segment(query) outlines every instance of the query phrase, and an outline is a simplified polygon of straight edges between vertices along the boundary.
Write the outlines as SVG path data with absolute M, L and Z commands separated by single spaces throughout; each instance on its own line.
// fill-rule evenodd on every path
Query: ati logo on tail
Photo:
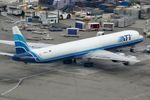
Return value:
M 131 35 L 129 34 L 130 35 L 126 35 L 119 37 L 118 43 L 119 42 L 126 42 L 131 40 Z

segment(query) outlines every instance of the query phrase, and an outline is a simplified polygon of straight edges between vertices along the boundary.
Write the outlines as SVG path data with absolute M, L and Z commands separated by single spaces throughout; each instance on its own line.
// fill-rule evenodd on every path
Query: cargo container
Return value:
M 148 14 L 141 14 L 140 17 L 142 19 L 146 19 L 144 20 L 150 19 L 150 13 Z
M 80 21 L 76 21 L 75 24 L 75 28 L 79 28 L 79 30 L 84 30 L 85 28 L 85 22 Z
M 143 19 L 150 19 L 150 5 L 144 5 L 141 7 L 140 18 Z
M 27 19 L 27 24 L 31 24 L 32 22 L 32 17 L 27 17 L 26 21 Z
M 118 19 L 111 19 L 110 22 L 113 23 L 114 23 L 114 27 L 118 27 Z
M 125 27 L 129 26 L 130 19 L 128 18 L 130 17 L 124 17 L 124 25 Z
M 139 17 L 140 9 L 136 8 L 131 8 L 130 6 L 130 8 L 119 6 L 118 7 L 114 9 L 114 13 L 119 15 L 128 16 L 135 17 L 133 18 L 138 19 Z
M 118 20 L 118 27 L 120 28 L 124 28 L 125 26 L 125 19 L 123 18 L 119 19 Z
M 77 28 L 67 28 L 67 35 L 65 36 L 78 36 L 79 35 L 78 32 L 79 34 L 79 29 Z
M 108 14 L 103 14 L 102 17 L 103 19 L 110 20 L 111 18 L 114 14 L 112 13 L 106 13 Z
M 102 3 L 104 4 L 99 4 L 99 9 L 104 11 L 105 12 L 109 13 L 113 13 L 114 11 L 115 6 L 112 4 Z
M 101 10 L 104 10 L 109 7 L 109 5 L 104 3 L 102 4 L 100 4 L 99 7 Z
M 124 6 L 127 7 L 131 4 L 127 1 L 120 1 L 119 4 L 120 6 Z
M 141 8 L 141 13 L 144 14 L 150 13 L 150 5 L 143 5 Z
M 104 30 L 113 31 L 114 29 L 114 23 L 107 22 L 103 22 L 105 23 L 102 23 L 102 29 Z
M 140 9 L 132 9 L 131 14 L 131 16 L 135 18 L 135 19 L 139 19 L 140 17 Z
M 88 23 L 88 29 L 91 30 L 99 30 L 100 28 L 100 23 L 96 22 L 94 23 Z

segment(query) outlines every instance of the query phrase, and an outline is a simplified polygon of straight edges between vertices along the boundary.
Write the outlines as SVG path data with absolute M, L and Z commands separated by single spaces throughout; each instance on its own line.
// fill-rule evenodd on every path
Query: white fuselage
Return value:
M 116 48 L 121 46 L 125 46 L 135 44 L 142 41 L 143 40 L 143 36 L 139 35 L 140 34 L 136 31 L 132 30 L 130 30 L 126 31 L 118 32 L 106 35 L 99 36 L 85 39 L 75 41 L 71 42 L 64 43 L 56 45 L 43 48 L 39 49 L 36 49 L 32 50 L 40 59 L 42 61 L 55 60 L 70 57 L 76 57 L 86 53 L 101 49 L 107 49 Z

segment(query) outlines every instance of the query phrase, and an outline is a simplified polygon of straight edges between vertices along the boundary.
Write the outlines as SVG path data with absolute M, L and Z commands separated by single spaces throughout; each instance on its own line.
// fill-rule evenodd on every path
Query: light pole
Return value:
M 58 16 L 57 14 L 58 20 L 58 24 L 59 22 L 59 13 L 58 4 L 59 0 L 57 0 L 56 7 L 57 5 L 57 12 Z

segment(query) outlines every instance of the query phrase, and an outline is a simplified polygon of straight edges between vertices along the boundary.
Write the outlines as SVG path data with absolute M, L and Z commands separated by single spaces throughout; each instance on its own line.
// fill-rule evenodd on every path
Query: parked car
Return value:
M 148 45 L 145 50 L 147 53 L 150 53 L 150 45 Z

